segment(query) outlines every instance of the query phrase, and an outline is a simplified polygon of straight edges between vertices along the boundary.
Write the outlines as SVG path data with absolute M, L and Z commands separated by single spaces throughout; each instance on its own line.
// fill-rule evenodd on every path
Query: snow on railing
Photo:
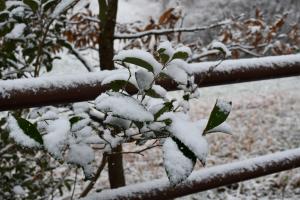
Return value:
M 98 199 L 105 200 L 134 200 L 141 199 L 145 200 L 166 199 L 170 199 L 183 196 L 190 194 L 207 190 L 259 177 L 282 171 L 300 167 L 300 148 L 288 150 L 245 160 L 239 161 L 236 162 L 203 169 L 192 173 L 190 177 L 180 185 L 175 186 L 171 186 L 167 178 L 164 178 L 147 182 L 135 184 L 115 189 L 105 190 L 99 193 L 92 193 L 83 200 L 94 200 Z
M 0 111 L 19 108 L 24 108 L 82 101 L 93 100 L 101 93 L 109 89 L 109 85 L 103 85 L 101 81 L 110 76 L 115 76 L 119 73 L 121 74 L 128 73 L 127 70 L 118 70 L 96 72 L 81 74 L 70 75 L 50 77 L 43 77 L 26 79 L 4 80 L 0 80 Z M 195 74 L 195 82 L 201 87 L 251 81 L 300 75 L 300 53 L 294 55 L 276 56 L 268 57 L 233 60 L 225 60 L 220 64 L 217 62 L 205 62 L 189 64 L 190 71 Z M 156 82 L 168 91 L 177 89 L 177 84 L 170 79 L 163 79 Z M 136 88 L 132 88 L 128 87 L 128 92 L 132 93 L 136 92 Z M 213 71 L 210 70 L 219 64 Z

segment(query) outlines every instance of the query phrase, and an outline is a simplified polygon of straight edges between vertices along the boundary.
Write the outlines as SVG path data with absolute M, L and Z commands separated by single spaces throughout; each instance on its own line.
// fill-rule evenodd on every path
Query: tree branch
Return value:
M 100 175 L 104 168 L 107 162 L 107 154 L 105 153 L 103 153 L 103 156 L 100 164 L 95 174 L 95 176 L 94 176 L 92 181 L 90 181 L 86 188 L 83 190 L 80 196 L 80 198 L 85 197 L 92 189 L 96 182 L 100 176 Z
M 156 30 L 152 30 L 141 32 L 136 33 L 132 34 L 115 34 L 114 39 L 135 39 L 151 35 L 164 35 L 172 33 L 187 32 L 195 32 L 202 31 L 215 28 L 218 27 L 228 24 L 232 22 L 231 20 L 225 20 L 211 25 L 205 26 L 196 27 L 186 28 L 182 28 L 166 29 Z

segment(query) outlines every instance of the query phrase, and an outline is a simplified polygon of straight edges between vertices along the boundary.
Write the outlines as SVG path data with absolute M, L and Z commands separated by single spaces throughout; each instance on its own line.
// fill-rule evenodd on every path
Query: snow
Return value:
M 230 113 L 231 109 L 232 106 L 230 102 L 218 99 L 216 103 L 216 105 L 220 110 L 222 112 L 227 114 Z
M 85 119 L 80 120 L 72 125 L 71 131 L 78 131 L 82 129 L 88 125 L 91 121 L 89 118 L 85 118 Z
M 41 120 L 53 120 L 58 118 L 59 116 L 57 113 L 51 110 L 48 111 L 41 116 L 40 119 Z
M 67 157 L 67 161 L 70 163 L 77 164 L 84 167 L 91 163 L 94 159 L 95 158 L 93 149 L 87 145 L 82 143 L 78 143 L 80 144 L 71 144 L 70 147 Z
M 18 185 L 15 185 L 13 188 L 13 192 L 17 195 L 23 196 L 26 195 L 26 191 L 24 190 L 22 186 Z
M 164 164 L 171 184 L 174 185 L 179 183 L 186 179 L 191 173 L 194 167 L 194 164 L 192 160 L 188 158 L 181 152 L 176 143 L 173 139 L 169 138 L 167 138 L 164 143 L 163 146 L 163 152 Z
M 26 26 L 26 24 L 22 23 L 20 24 L 15 24 L 14 27 L 11 32 L 5 35 L 6 38 L 13 39 L 20 39 L 20 38 L 23 34 L 24 30 Z
M 231 52 L 230 51 L 226 46 L 226 45 L 218 41 L 213 41 L 210 46 L 211 49 L 218 49 L 222 51 L 225 55 L 225 59 L 226 58 L 231 56 Z
M 299 63 L 300 63 L 300 54 L 292 54 L 290 55 L 274 56 L 270 56 L 258 58 L 251 58 L 235 60 L 226 60 L 221 63 L 214 71 L 219 72 L 226 72 L 230 73 L 231 71 L 238 70 L 243 70 L 259 68 L 259 67 L 264 66 L 264 68 L 278 68 L 289 65 L 293 65 Z M 220 62 L 218 61 L 214 61 L 210 62 L 204 62 L 188 64 L 190 68 L 193 73 L 202 73 L 207 71 L 211 66 L 215 66 Z
M 127 58 L 135 58 L 140 59 L 148 63 L 152 66 L 154 74 L 156 75 L 157 74 L 161 71 L 162 67 L 160 63 L 157 61 L 155 59 L 150 53 L 139 49 L 134 49 L 130 50 L 121 50 L 118 54 L 114 56 L 113 60 L 118 61 L 122 61 Z
M 131 76 L 130 78 L 130 73 L 129 75 L 128 71 L 120 71 L 122 70 L 116 72 L 116 73 L 109 76 L 104 79 L 103 78 L 102 84 L 105 85 L 103 84 L 108 84 L 114 81 L 119 80 L 128 81 L 128 79 L 131 84 L 132 84 L 137 88 L 138 86 L 136 80 Z
M 130 125 L 131 122 L 129 120 L 123 119 L 116 117 L 113 116 L 109 114 L 105 120 L 103 122 L 107 124 L 109 124 L 120 127 L 125 128 L 123 129 L 128 129 Z
M 96 84 L 100 84 L 103 79 L 119 71 L 119 70 L 115 71 L 105 71 L 89 73 L 85 73 L 68 75 L 59 75 L 46 77 L 30 78 L 27 79 L 25 78 L 13 80 L 0 80 L 0 94 L 3 98 L 8 97 L 10 92 L 18 90 L 25 91 L 32 91 L 34 92 L 41 88 L 48 89 L 46 90 L 51 90 L 54 88 L 62 88 L 77 87 L 83 84 L 87 84 L 93 86 Z
M 34 92 L 41 88 L 49 90 L 56 88 L 63 88 L 78 87 L 81 85 L 87 85 L 94 86 L 101 83 L 104 79 L 115 74 L 127 70 L 121 69 L 116 70 L 86 73 L 67 75 L 62 76 L 60 75 L 55 76 L 32 78 L 28 79 L 6 80 L 0 80 L 0 97 L 5 98 L 9 98 L 10 93 L 13 91 L 32 91 Z M 295 54 L 293 55 L 273 56 L 258 58 L 254 58 L 234 60 L 226 60 L 221 63 L 214 71 L 219 72 L 224 72 L 229 73 L 234 70 L 245 70 L 253 68 L 258 68 L 262 66 L 272 69 L 273 68 L 279 68 L 283 66 L 292 65 L 300 63 L 300 54 Z M 204 62 L 188 64 L 191 73 L 200 73 L 207 72 L 211 66 L 213 66 L 219 63 L 219 61 L 214 62 Z M 153 60 L 154 59 L 151 54 L 149 54 Z
M 188 116 L 182 113 L 165 113 L 158 119 L 161 120 L 168 119 L 168 118 L 172 120 L 171 126 L 167 128 L 168 130 L 169 131 L 192 151 L 202 163 L 203 164 L 207 163 L 206 162 L 206 158 L 208 154 L 208 144 L 206 140 L 202 135 L 203 132 L 205 127 L 203 126 L 197 125 L 190 120 Z
M 119 95 L 118 93 L 110 93 L 111 96 L 107 96 L 103 97 L 101 94 L 100 97 L 95 100 L 96 108 L 103 112 L 112 112 L 113 115 L 118 116 L 122 118 L 140 122 L 149 121 L 153 121 L 154 119 L 153 114 L 148 111 L 135 99 L 131 97 L 123 95 Z
M 52 13 L 51 18 L 55 18 L 57 17 L 69 7 L 75 0 L 61 0 L 59 4 L 57 5 Z
M 175 50 L 173 48 L 171 42 L 167 41 L 163 41 L 165 42 L 161 42 L 158 47 L 157 49 L 158 51 L 164 49 L 164 51 L 162 51 L 162 53 L 168 55 L 169 57 L 169 59 L 171 59 L 173 55 Z
M 289 150 L 268 155 L 258 157 L 217 166 L 203 169 L 198 171 L 193 172 L 189 177 L 183 184 L 178 186 L 177 190 L 188 189 L 193 185 L 197 183 L 205 183 L 215 181 L 218 179 L 220 182 L 220 177 L 231 176 L 235 176 L 240 173 L 247 172 L 253 172 L 259 169 L 259 170 L 267 168 L 271 163 L 282 163 L 286 164 L 291 162 L 291 160 L 295 158 L 299 158 L 300 148 Z M 109 190 L 105 190 L 99 193 L 92 193 L 82 200 L 107 199 L 105 200 L 113 199 L 117 199 L 123 196 L 127 198 L 134 197 L 138 196 L 143 193 L 149 195 L 164 191 L 170 187 L 169 182 L 166 178 L 163 178 L 142 183 L 134 184 L 116 189 Z M 199 188 L 198 192 L 204 189 Z
M 34 147 L 40 147 L 40 144 L 25 134 L 21 128 L 19 126 L 16 120 L 13 116 L 10 115 L 8 118 L 8 127 L 10 131 L 9 136 L 14 139 L 15 142 L 25 147 L 33 148 Z
M 185 61 L 181 59 L 173 59 L 172 61 L 168 63 L 167 68 L 170 68 L 175 67 L 183 69 L 187 74 L 191 75 L 192 74 L 192 70 L 191 72 L 189 64 Z
M 141 69 L 135 72 L 135 77 L 137 82 L 138 88 L 139 86 L 140 91 L 144 91 L 150 89 L 152 82 L 153 84 L 154 79 L 154 75 L 151 73 L 145 70 Z
M 164 98 L 167 94 L 167 92 L 162 86 L 158 85 L 153 85 L 152 88 L 158 95 Z
M 223 123 L 212 129 L 207 132 L 208 133 L 220 132 L 230 134 L 232 134 L 232 129 L 230 125 L 226 122 L 223 122 Z M 208 119 L 200 119 L 202 120 L 198 120 L 193 123 L 200 129 L 206 126 L 208 121 Z
M 180 46 L 176 48 L 175 53 L 178 52 L 184 52 L 188 54 L 188 56 L 191 56 L 192 54 L 192 52 L 190 48 L 186 46 Z
M 188 76 L 186 72 L 182 69 L 177 66 L 173 65 L 174 66 L 168 66 L 163 70 L 163 74 L 164 73 L 170 77 L 175 81 L 180 84 L 186 85 L 187 84 Z
M 72 106 L 73 110 L 75 114 L 80 114 L 80 113 L 89 111 L 90 107 L 90 104 L 87 102 L 79 102 L 77 103 L 73 103 Z
M 102 136 L 103 138 L 109 145 L 107 145 L 105 150 L 110 152 L 112 149 L 113 148 L 117 147 L 117 145 L 118 145 L 122 142 L 123 138 L 116 135 L 117 136 L 113 137 L 109 129 L 105 129 Z
M 43 137 L 44 145 L 48 152 L 52 154 L 54 156 L 59 159 L 62 159 L 62 152 L 64 147 L 65 147 L 69 131 L 70 131 L 70 123 L 68 119 L 61 118 L 54 121 L 50 122 L 49 121 L 49 125 L 47 128 L 47 134 Z

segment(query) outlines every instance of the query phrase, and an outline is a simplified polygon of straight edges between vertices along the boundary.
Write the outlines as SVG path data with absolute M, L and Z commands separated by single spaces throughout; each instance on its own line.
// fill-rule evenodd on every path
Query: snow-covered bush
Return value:
M 116 153 L 111 151 L 116 146 L 123 143 L 134 143 L 138 145 L 144 145 L 148 140 L 153 140 L 152 145 L 146 147 L 162 146 L 163 151 L 164 165 L 171 184 L 175 185 L 185 180 L 191 173 L 198 159 L 204 166 L 208 151 L 208 144 L 205 138 L 206 134 L 217 132 L 231 133 L 229 126 L 224 122 L 231 111 L 231 102 L 217 100 L 209 118 L 193 122 L 188 116 L 189 100 L 199 97 L 199 90 L 194 81 L 194 76 L 186 61 L 191 55 L 191 51 L 188 47 L 178 46 L 175 50 L 169 41 L 165 41 L 160 44 L 154 56 L 147 52 L 137 49 L 120 51 L 113 59 L 118 67 L 112 75 L 106 77 L 101 83 L 111 88 L 106 92 L 101 94 L 91 103 L 77 103 L 72 106 L 72 110 L 49 107 L 31 110 L 27 119 L 10 115 L 8 121 L 10 136 L 19 144 L 25 147 L 45 150 L 57 160 L 82 167 L 85 174 L 86 179 L 92 178 L 94 171 L 95 151 L 100 151 L 107 154 Z M 182 99 L 173 99 L 168 97 L 167 92 L 163 87 L 157 84 L 162 79 L 168 78 L 178 83 L 178 88 L 184 91 Z
M 61 39 L 61 32 L 64 26 L 65 12 L 77 1 L 40 0 L 42 1 L 32 0 L 0 0 L 0 68 L 1 69 L 0 78 L 5 79 L 36 76 L 39 76 L 40 71 L 51 71 L 53 64 L 53 60 L 60 59 L 54 53 L 61 46 L 68 46 L 65 41 Z

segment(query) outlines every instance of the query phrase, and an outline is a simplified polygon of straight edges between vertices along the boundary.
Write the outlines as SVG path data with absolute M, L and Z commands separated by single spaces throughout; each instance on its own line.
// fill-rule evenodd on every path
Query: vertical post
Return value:
M 114 69 L 113 57 L 114 55 L 114 35 L 116 20 L 118 4 L 118 0 L 98 0 L 99 6 L 100 31 L 99 40 L 99 52 L 100 66 L 101 70 L 110 70 Z M 108 156 L 108 172 L 110 184 L 111 188 L 115 188 L 125 186 L 125 179 L 123 167 L 123 157 L 121 153 L 122 151 L 122 146 L 120 145 L 112 150 L 113 154 Z

